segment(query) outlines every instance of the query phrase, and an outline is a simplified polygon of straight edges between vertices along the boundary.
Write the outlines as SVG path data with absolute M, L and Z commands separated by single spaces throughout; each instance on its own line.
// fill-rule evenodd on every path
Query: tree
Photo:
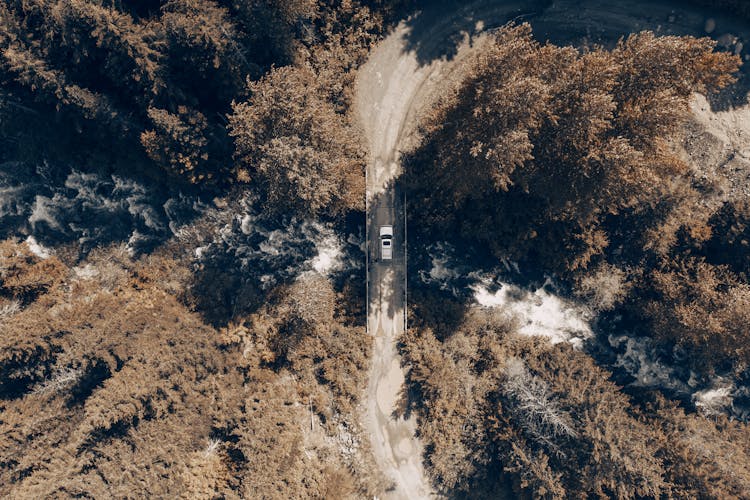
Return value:
M 556 442 L 562 438 L 576 438 L 577 434 L 569 417 L 561 410 L 556 402 L 551 396 L 548 386 L 544 381 L 530 373 L 521 359 L 511 358 L 506 361 L 505 372 L 506 379 L 503 384 L 502 391 L 510 401 L 510 409 L 519 420 L 524 431 L 530 435 L 536 441 L 558 454 L 566 455 Z
M 417 320 L 403 340 L 406 361 L 411 368 L 409 379 L 422 398 L 416 404 L 420 433 L 426 447 L 428 470 L 442 488 L 449 492 L 481 496 L 485 485 L 498 480 L 496 470 L 504 470 L 511 475 L 517 488 L 545 498 L 564 498 L 573 494 L 623 498 L 656 497 L 672 488 L 660 455 L 665 438 L 652 423 L 642 421 L 637 407 L 608 380 L 609 374 L 597 367 L 590 357 L 567 346 L 551 346 L 544 339 L 524 337 L 514 334 L 514 325 L 497 310 L 471 310 L 460 325 L 442 340 L 437 340 L 431 330 Z
M 255 75 L 261 71 L 252 54 L 248 54 L 246 35 L 237 25 L 229 10 L 211 0 L 167 1 L 161 10 L 160 26 L 167 45 L 166 50 L 170 62 L 172 83 L 176 88 L 170 90 L 171 94 L 183 93 L 188 105 L 209 112 L 226 112 L 232 99 L 243 94 L 246 76 L 251 73 Z
M 134 169 L 155 177 L 154 162 L 174 179 L 203 184 L 227 184 L 231 161 L 231 141 L 227 138 L 226 116 L 233 100 L 246 99 L 246 79 L 257 80 L 274 65 L 288 65 L 305 58 L 305 52 L 322 38 L 333 37 L 341 28 L 326 21 L 337 16 L 337 8 L 306 0 L 279 3 L 262 0 L 219 2 L 212 0 L 167 1 L 149 8 L 138 1 L 125 1 L 110 5 L 98 0 L 14 0 L 0 5 L 0 93 L 23 102 L 23 113 L 2 111 L 2 134 L 14 137 L 12 159 L 33 162 L 52 157 L 59 163 L 72 162 L 79 168 L 120 170 L 131 173 Z M 357 4 L 342 8 L 340 14 L 351 17 L 362 8 Z
M 230 134 L 235 140 L 235 155 L 239 164 L 236 175 L 239 180 L 251 182 L 263 195 L 266 208 L 277 213 L 291 212 L 304 216 L 323 214 L 331 216 L 343 213 L 348 210 L 362 210 L 364 201 L 364 156 L 356 132 L 347 115 L 337 111 L 335 104 L 327 99 L 325 91 L 320 88 L 328 83 L 321 82 L 314 70 L 308 67 L 277 68 L 257 83 L 249 82 L 251 97 L 248 102 L 235 104 L 233 113 L 230 117 Z
M 750 351 L 747 346 L 750 321 L 750 285 L 740 281 L 725 267 L 711 265 L 702 261 L 693 259 L 679 262 L 670 269 L 653 271 L 647 283 L 652 287 L 647 292 L 652 298 L 641 305 L 645 318 L 652 326 L 655 338 L 661 343 L 685 350 L 691 368 L 700 373 L 711 374 L 718 370 L 729 369 L 736 373 L 746 370 L 750 363 Z
M 204 115 L 197 111 L 180 106 L 176 115 L 164 109 L 148 108 L 148 115 L 154 128 L 141 133 L 141 142 L 147 155 L 153 160 L 167 170 L 183 177 L 194 183 L 212 179 L 221 170 L 209 162 L 208 141 L 206 131 L 208 124 Z

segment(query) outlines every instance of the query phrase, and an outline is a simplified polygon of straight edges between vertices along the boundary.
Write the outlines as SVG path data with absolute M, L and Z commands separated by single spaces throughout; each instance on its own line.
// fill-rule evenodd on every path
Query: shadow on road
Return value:
M 382 314 L 392 319 L 403 306 L 404 302 L 404 276 L 405 252 L 403 206 L 400 190 L 396 188 L 397 181 L 393 179 L 387 183 L 384 190 L 372 197 L 369 201 L 369 209 L 367 224 L 370 229 L 367 241 L 367 247 L 369 266 L 369 287 L 370 293 L 369 298 L 370 314 Z M 393 258 L 389 260 L 382 260 L 380 253 L 379 225 L 392 225 L 394 234 L 393 243 Z M 387 309 L 381 310 L 386 303 Z
M 452 59 L 457 53 L 459 45 L 464 41 L 465 36 L 472 38 L 486 29 L 497 27 L 512 21 L 521 22 L 541 12 L 553 2 L 549 0 L 517 1 L 479 1 L 457 6 L 457 1 L 439 0 L 432 2 L 420 2 L 420 11 L 408 21 L 409 32 L 406 36 L 406 46 L 409 51 L 414 51 L 420 64 L 426 65 L 436 59 Z M 489 18 L 494 19 L 490 24 L 485 21 Z M 501 9 L 506 14 L 497 14 Z

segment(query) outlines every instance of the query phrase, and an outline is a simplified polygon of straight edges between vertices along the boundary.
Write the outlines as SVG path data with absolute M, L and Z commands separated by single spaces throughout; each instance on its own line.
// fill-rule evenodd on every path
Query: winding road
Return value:
M 512 20 L 531 22 L 536 38 L 560 44 L 577 44 L 587 40 L 608 45 L 629 32 L 649 29 L 661 34 L 702 34 L 709 11 L 695 8 L 688 9 L 680 2 L 661 1 L 657 5 L 647 1 L 623 0 L 614 5 L 604 0 L 518 1 L 481 0 L 462 5 L 457 2 L 433 2 L 430 7 L 402 22 L 373 51 L 367 63 L 358 71 L 356 105 L 361 127 L 369 144 L 370 158 L 367 171 L 368 279 L 368 333 L 374 337 L 373 359 L 366 399 L 365 429 L 369 433 L 375 461 L 390 484 L 381 498 L 410 499 L 430 498 L 437 496 L 424 471 L 422 445 L 417 437 L 415 418 L 405 419 L 398 411 L 404 390 L 405 372 L 395 343 L 405 329 L 405 266 L 404 215 L 396 181 L 401 173 L 400 153 L 418 143 L 418 124 L 420 115 L 434 105 L 441 92 L 449 91 L 462 75 L 461 68 L 487 42 L 486 31 Z M 394 259 L 389 262 L 378 261 L 378 228 L 383 225 L 394 225 Z M 718 16 L 715 24 L 731 32 L 737 24 L 728 16 Z
M 365 423 L 377 463 L 392 486 L 384 493 L 385 498 L 411 499 L 428 498 L 436 496 L 425 475 L 422 463 L 422 445 L 416 437 L 416 423 L 414 418 L 406 419 L 397 413 L 404 388 L 405 373 L 395 344 L 405 328 L 405 253 L 403 207 L 395 183 L 401 172 L 399 153 L 416 140 L 416 124 L 421 111 L 429 108 L 438 96 L 438 91 L 447 88 L 461 62 L 479 46 L 466 37 L 446 44 L 446 36 L 477 29 L 473 12 L 470 8 L 457 10 L 441 20 L 424 16 L 400 24 L 393 33 L 374 50 L 368 62 L 358 73 L 357 104 L 362 127 L 369 142 L 371 157 L 367 174 L 368 238 L 368 331 L 374 338 L 373 362 L 368 387 Z M 394 257 L 392 261 L 378 261 L 378 228 L 383 225 L 394 225 Z M 501 24 L 519 14 L 521 2 L 505 4 Z M 409 47 L 418 29 L 420 39 L 417 47 Z

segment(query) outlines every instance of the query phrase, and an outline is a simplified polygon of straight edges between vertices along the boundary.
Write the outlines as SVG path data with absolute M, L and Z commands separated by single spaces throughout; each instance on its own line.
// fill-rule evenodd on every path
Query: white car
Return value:
M 393 252 L 392 248 L 393 244 L 393 227 L 389 225 L 385 226 L 380 226 L 380 254 L 381 260 L 392 260 Z

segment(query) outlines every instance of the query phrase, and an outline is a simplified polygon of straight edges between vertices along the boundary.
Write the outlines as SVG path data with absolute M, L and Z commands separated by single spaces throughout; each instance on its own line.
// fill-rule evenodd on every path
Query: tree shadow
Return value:
M 406 50 L 415 53 L 418 61 L 421 65 L 426 65 L 437 59 L 451 59 L 457 54 L 458 48 L 466 35 L 470 39 L 488 29 L 499 27 L 509 22 L 525 20 L 537 14 L 550 5 L 553 1 L 545 0 L 494 2 L 483 0 L 464 4 L 448 0 L 440 0 L 431 2 L 418 2 L 418 11 L 407 20 L 406 24 L 408 29 L 405 36 Z
M 313 271 L 314 259 L 320 252 L 318 245 L 326 235 L 315 222 L 304 219 L 270 216 L 257 207 L 252 199 L 241 196 L 203 222 L 197 229 L 201 237 L 190 245 L 196 246 L 189 301 L 208 323 L 217 327 L 224 326 L 229 322 L 256 312 L 265 302 L 270 293 L 278 286 L 292 283 L 305 271 Z
M 402 199 L 396 180 L 391 180 L 385 185 L 383 190 L 370 198 L 369 203 L 370 208 L 367 215 L 367 226 L 369 230 L 366 240 L 366 250 L 369 269 L 368 274 L 369 304 L 370 314 L 381 313 L 393 318 L 397 312 L 404 305 L 404 276 L 405 252 L 403 209 Z M 379 230 L 381 225 L 391 225 L 393 229 L 392 249 L 393 255 L 392 259 L 388 260 L 383 259 L 381 253 Z M 387 308 L 383 309 L 383 304 L 387 304 Z
M 688 3 L 669 0 L 654 2 L 643 0 L 625 0 L 614 3 L 605 3 L 597 0 L 515 1 L 479 0 L 467 4 L 440 0 L 433 2 L 417 2 L 417 11 L 405 21 L 407 29 L 404 38 L 406 51 L 414 52 L 420 65 L 429 65 L 433 60 L 445 59 L 449 60 L 456 56 L 459 46 L 468 37 L 470 42 L 478 35 L 511 22 L 529 22 L 537 40 L 563 46 L 571 45 L 582 49 L 595 46 L 612 48 L 619 39 L 644 30 L 652 31 L 658 35 L 674 35 L 709 36 L 718 42 L 718 50 L 736 52 L 746 58 L 750 49 L 750 21 L 734 14 L 725 8 L 701 5 L 697 0 Z M 709 98 L 713 111 L 722 111 L 747 104 L 750 87 L 750 66 L 742 65 L 736 83 Z M 708 34 L 706 29 L 709 18 L 715 27 Z
M 211 326 L 222 327 L 233 321 L 238 321 L 259 310 L 279 286 L 288 285 L 308 273 L 318 273 L 328 279 L 341 298 L 336 304 L 336 315 L 349 326 L 363 326 L 366 315 L 363 239 L 365 214 L 361 212 L 351 212 L 343 219 L 317 219 L 266 213 L 253 194 L 238 190 L 218 209 L 208 210 L 177 243 L 181 247 L 174 251 L 178 254 L 183 246 L 187 250 L 185 257 L 192 267 L 187 301 Z

